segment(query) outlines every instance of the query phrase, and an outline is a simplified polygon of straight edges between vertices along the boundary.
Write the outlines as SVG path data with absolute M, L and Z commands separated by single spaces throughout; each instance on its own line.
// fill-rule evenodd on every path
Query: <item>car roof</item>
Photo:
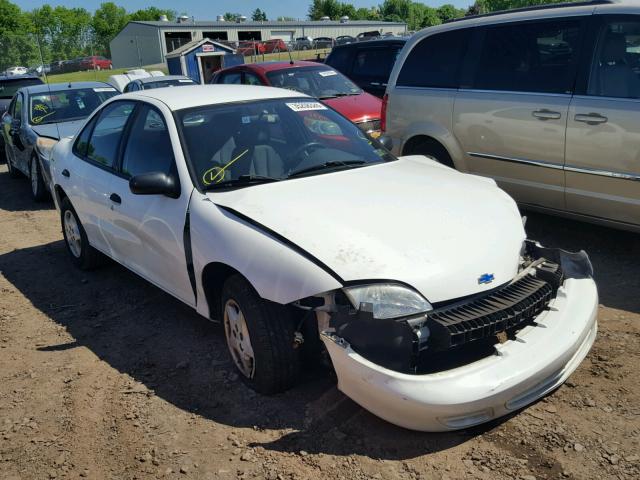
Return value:
M 131 81 L 139 81 L 142 83 L 152 83 L 164 81 L 169 80 L 193 80 L 187 76 L 179 75 L 165 75 L 161 76 L 155 76 L 138 78 Z
M 244 64 L 229 68 L 229 70 L 236 69 L 246 69 L 266 73 L 277 70 L 298 68 L 303 67 L 320 67 L 325 66 L 328 70 L 333 68 L 321 63 L 310 61 L 294 61 L 292 65 L 290 61 L 272 61 L 270 62 L 262 62 L 250 64 Z
M 187 86 L 179 88 L 153 89 L 126 93 L 113 98 L 120 100 L 132 99 L 142 100 L 155 99 L 164 103 L 172 111 L 207 105 L 232 103 L 283 98 L 313 98 L 304 94 L 290 90 L 263 86 L 237 85 L 214 84 L 212 85 L 203 85 Z
M 362 41 L 348 44 L 338 45 L 333 48 L 337 49 L 352 48 L 361 48 L 374 45 L 374 46 L 397 45 L 403 44 L 407 42 L 408 38 L 398 37 L 388 37 L 384 38 Z
M 49 91 L 71 89 L 99 88 L 106 87 L 114 88 L 113 86 L 104 82 L 90 81 L 92 82 L 64 82 L 29 86 L 21 88 L 20 91 L 25 91 L 31 94 L 44 93 L 48 93 Z
M 0 75 L 0 81 L 12 80 L 29 79 L 38 79 L 40 78 L 36 75 L 30 74 L 22 74 L 18 75 Z

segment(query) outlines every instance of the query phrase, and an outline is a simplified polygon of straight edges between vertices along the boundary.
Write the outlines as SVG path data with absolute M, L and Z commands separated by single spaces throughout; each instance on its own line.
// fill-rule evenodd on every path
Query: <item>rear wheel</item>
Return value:
M 265 394 L 271 394 L 281 392 L 289 388 L 296 380 L 300 367 L 299 350 L 294 347 L 294 324 L 285 307 L 262 299 L 245 278 L 237 274 L 228 278 L 223 287 L 221 303 L 226 340 L 231 357 L 245 383 L 258 392 Z
M 48 195 L 41 172 L 41 169 L 37 158 L 33 157 L 32 158 L 29 165 L 29 170 L 32 194 L 34 200 L 39 202 L 47 199 Z
M 422 155 L 430 157 L 443 164 L 452 168 L 456 168 L 446 148 L 435 139 L 426 137 L 424 138 L 413 139 L 408 142 L 403 151 L 403 155 Z
M 79 268 L 83 270 L 89 270 L 94 268 L 100 264 L 100 253 L 90 245 L 84 229 L 79 219 L 68 198 L 65 197 L 61 202 L 61 220 L 64 239 L 68 251 L 74 264 Z

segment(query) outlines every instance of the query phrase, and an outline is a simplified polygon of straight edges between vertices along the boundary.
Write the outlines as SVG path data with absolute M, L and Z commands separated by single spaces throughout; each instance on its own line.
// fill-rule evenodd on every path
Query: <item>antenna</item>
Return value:
M 289 60 L 290 65 L 294 65 L 294 62 L 292 58 L 291 49 L 291 45 L 288 45 L 287 50 L 289 57 L 290 62 Z

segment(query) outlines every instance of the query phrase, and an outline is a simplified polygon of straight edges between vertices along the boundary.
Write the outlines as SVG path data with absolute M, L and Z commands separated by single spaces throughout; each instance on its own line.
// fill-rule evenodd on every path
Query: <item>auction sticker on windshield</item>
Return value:
M 112 92 L 116 91 L 116 89 L 112 87 L 96 87 L 98 88 L 93 88 L 93 91 L 96 92 Z
M 320 76 L 325 77 L 330 76 L 334 76 L 338 73 L 332 70 L 325 70 L 327 71 L 322 71 L 318 72 Z
M 318 102 L 298 102 L 294 103 L 285 103 L 291 110 L 298 112 L 306 111 L 323 110 L 327 110 L 327 107 Z

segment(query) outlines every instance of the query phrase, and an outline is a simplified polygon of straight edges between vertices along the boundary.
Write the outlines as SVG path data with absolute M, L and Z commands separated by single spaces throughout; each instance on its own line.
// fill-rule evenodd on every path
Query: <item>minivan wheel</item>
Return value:
M 300 366 L 299 351 L 294 346 L 294 325 L 285 307 L 262 299 L 248 281 L 238 273 L 227 279 L 222 289 L 221 304 L 225 335 L 230 355 L 244 382 L 253 389 L 264 394 L 272 394 L 284 391 L 291 387 L 297 378 Z
M 436 140 L 432 138 L 419 138 L 410 140 L 404 148 L 403 151 L 403 156 L 410 155 L 422 155 L 431 157 L 442 164 L 455 169 L 455 166 L 446 148 Z
M 43 201 L 48 197 L 48 193 L 45 186 L 40 167 L 38 160 L 34 157 L 30 160 L 29 169 L 30 179 L 31 185 L 32 195 L 35 201 L 39 202 Z
M 89 244 L 85 231 L 79 219 L 68 198 L 65 197 L 61 202 L 61 220 L 63 233 L 65 244 L 73 262 L 77 267 L 83 270 L 91 270 L 100 264 L 100 253 Z

